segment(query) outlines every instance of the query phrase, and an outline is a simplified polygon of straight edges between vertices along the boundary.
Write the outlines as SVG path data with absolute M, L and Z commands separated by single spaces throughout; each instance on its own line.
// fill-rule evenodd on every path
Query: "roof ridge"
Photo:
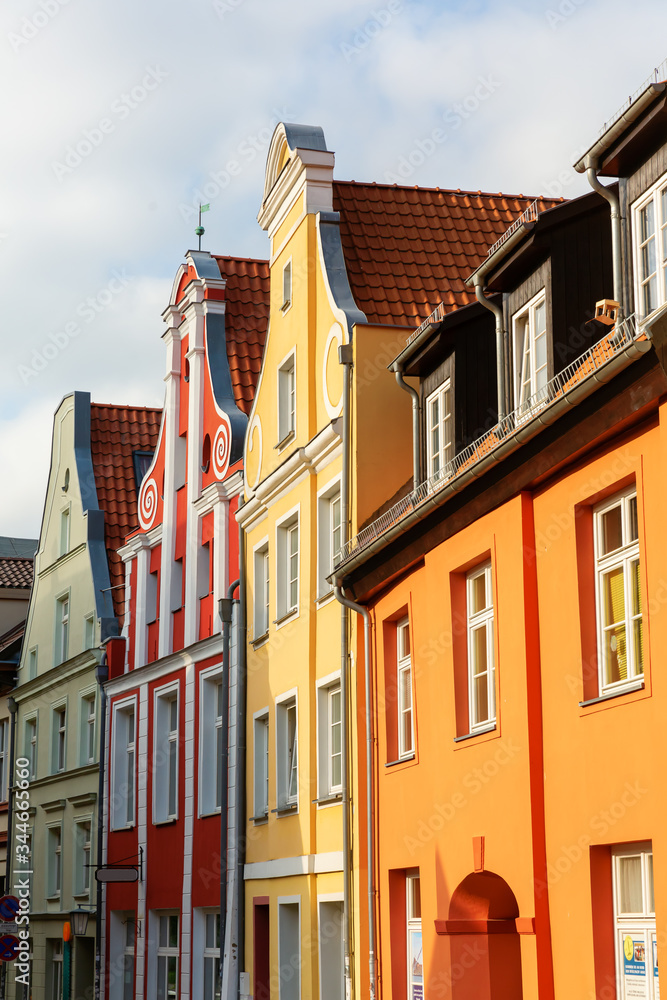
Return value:
M 543 194 L 533 195 L 515 194 L 499 191 L 489 191 L 449 188 L 370 181 L 342 180 L 333 179 L 334 185 L 345 185 L 357 187 L 380 187 L 392 189 L 430 191 L 447 194 L 480 196 L 487 197 L 496 197 L 510 198 L 532 202 L 536 200 L 540 200 L 558 203 L 566 201 L 562 196 L 555 199 Z
M 269 267 L 269 260 L 264 258 L 249 258 L 226 254 L 218 254 L 214 253 L 210 255 L 216 259 L 229 260 L 259 264 L 263 264 Z
M 151 406 L 127 404 L 101 403 L 92 402 L 91 400 L 91 407 L 120 409 L 131 410 L 141 410 L 149 412 L 162 412 L 163 407 L 159 406 Z

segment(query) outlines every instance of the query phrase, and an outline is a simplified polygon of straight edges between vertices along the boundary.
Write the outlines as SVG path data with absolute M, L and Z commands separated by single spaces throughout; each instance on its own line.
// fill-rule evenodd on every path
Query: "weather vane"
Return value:
M 210 210 L 210 203 L 199 206 L 199 223 L 195 230 L 195 233 L 198 237 L 199 244 L 198 245 L 198 249 L 201 250 L 201 238 L 205 231 L 205 230 L 201 223 L 201 219 L 202 213 Z

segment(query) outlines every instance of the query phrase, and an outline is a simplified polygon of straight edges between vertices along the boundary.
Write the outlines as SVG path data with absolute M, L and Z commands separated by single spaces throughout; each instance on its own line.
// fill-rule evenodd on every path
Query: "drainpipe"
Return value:
M 476 276 L 474 288 L 477 300 L 486 308 L 495 315 L 497 388 L 498 423 L 503 420 L 507 412 L 507 402 L 505 390 L 505 335 L 502 308 L 489 300 L 485 295 L 483 289 L 483 279 L 477 280 Z
M 348 675 L 349 665 L 348 631 L 349 627 L 347 607 L 341 601 L 341 745 L 343 753 L 341 790 L 343 830 L 343 868 L 344 888 L 343 911 L 344 999 L 351 1000 L 353 985 L 351 971 L 351 895 L 350 818 L 349 757 L 348 751 L 349 731 L 348 701 L 349 697 Z M 349 402 L 353 356 L 352 345 L 348 343 L 339 349 L 339 359 L 343 366 L 344 377 L 343 396 L 343 435 L 341 490 L 341 547 L 347 542 L 349 535 L 349 464 L 350 410 Z
M 221 875 L 220 890 L 220 976 L 222 981 L 225 953 L 227 902 L 227 877 L 228 804 L 229 712 L 230 678 L 230 637 L 233 608 L 233 594 L 241 582 L 237 579 L 229 586 L 226 599 L 219 600 L 220 615 L 222 622 L 223 648 L 222 683 L 222 707 L 221 728 L 222 732 L 220 768 L 221 782 L 221 795 L 220 816 L 221 820 L 220 843 Z
M 96 679 L 100 687 L 100 716 L 101 723 L 99 759 L 98 806 L 97 855 L 96 864 L 101 866 L 103 850 L 104 820 L 104 794 L 105 772 L 107 696 L 105 686 L 109 673 L 107 654 L 105 650 L 102 657 L 101 663 L 96 666 L 95 671 Z M 99 1000 L 101 993 L 101 978 L 102 974 L 101 963 L 102 910 L 103 904 L 103 883 L 98 880 L 96 890 L 95 956 L 95 967 L 94 994 L 95 1000 Z
M 337 600 L 345 607 L 363 616 L 364 622 L 365 693 L 366 751 L 367 793 L 367 852 L 368 874 L 368 929 L 370 1000 L 376 1000 L 375 941 L 375 891 L 373 825 L 373 783 L 372 776 L 373 754 L 373 743 L 370 666 L 370 614 L 368 609 L 346 598 L 341 587 L 336 585 L 334 591 Z
M 597 168 L 592 161 L 586 159 L 586 176 L 591 187 L 609 202 L 611 211 L 612 262 L 613 266 L 613 297 L 619 304 L 619 321 L 623 319 L 622 298 L 622 274 L 621 251 L 621 228 L 622 222 L 618 195 L 600 182 L 597 175 Z
M 418 392 L 410 385 L 405 381 L 402 368 L 395 367 L 394 371 L 397 383 L 412 396 L 413 445 L 413 488 L 417 489 L 421 482 L 420 441 L 420 400 Z
M 7 699 L 7 706 L 11 716 L 9 770 L 7 779 L 8 791 L 7 834 L 5 882 L 4 894 L 11 894 L 11 868 L 13 844 L 13 802 L 15 767 L 15 740 L 18 704 L 11 695 Z M 3 961 L 0 973 L 0 997 L 4 1000 L 6 995 L 7 963 Z
M 236 776 L 235 799 L 237 859 L 237 890 L 238 896 L 236 933 L 238 961 L 237 968 L 245 971 L 245 898 L 244 871 L 247 839 L 245 823 L 246 807 L 246 711 L 247 689 L 246 582 L 245 553 L 245 533 L 243 527 L 239 522 L 239 601 L 237 697 L 236 742 Z M 236 988 L 240 992 L 240 978 Z

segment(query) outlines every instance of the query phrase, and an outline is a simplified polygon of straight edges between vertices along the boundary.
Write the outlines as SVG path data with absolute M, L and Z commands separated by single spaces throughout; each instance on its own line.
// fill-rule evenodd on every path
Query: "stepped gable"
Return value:
M 526 209 L 535 199 L 530 197 L 467 191 L 334 181 L 333 188 L 334 209 L 340 213 L 341 240 L 351 288 L 356 302 L 371 324 L 416 328 L 441 301 L 449 312 L 475 301 L 474 289 L 466 288 L 465 279 L 483 262 L 489 248 Z M 564 199 L 545 199 L 537 201 L 540 212 L 552 207 Z
M 226 290 L 225 329 L 226 344 L 234 396 L 239 408 L 248 416 L 252 404 L 260 370 L 269 317 L 269 266 L 268 261 L 214 255 L 220 269 L 221 276 L 227 280 Z
M 119 406 L 92 403 L 91 408 L 91 452 L 99 506 L 105 513 L 105 542 L 108 556 L 111 583 L 113 598 L 115 614 L 122 624 L 124 612 L 124 567 L 117 550 L 124 542 L 127 535 L 138 528 L 137 495 L 133 457 L 135 451 L 153 452 L 156 446 L 161 422 L 162 410 L 158 408 Z

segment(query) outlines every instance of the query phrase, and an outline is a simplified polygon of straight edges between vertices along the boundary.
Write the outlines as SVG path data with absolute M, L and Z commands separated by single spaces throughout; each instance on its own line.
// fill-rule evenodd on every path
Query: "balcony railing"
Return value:
M 538 431 L 541 424 L 550 424 L 549 413 L 560 402 L 575 404 L 577 395 L 585 395 L 581 388 L 587 382 L 596 378 L 601 382 L 603 371 L 610 362 L 634 344 L 638 345 L 640 354 L 650 347 L 646 333 L 638 326 L 634 316 L 630 316 L 622 323 L 616 326 L 597 343 L 579 357 L 498 423 L 461 451 L 439 471 L 421 484 L 347 542 L 342 548 L 338 566 L 370 545 L 424 502 L 461 477 L 474 471 L 487 458 L 501 459 L 508 452 Z

